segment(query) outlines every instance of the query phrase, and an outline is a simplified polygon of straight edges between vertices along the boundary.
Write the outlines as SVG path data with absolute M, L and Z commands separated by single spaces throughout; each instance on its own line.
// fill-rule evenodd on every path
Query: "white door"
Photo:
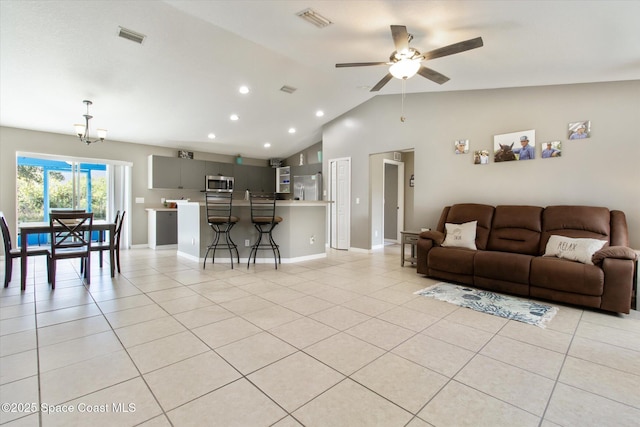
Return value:
M 330 167 L 330 195 L 329 200 L 331 201 L 330 206 L 331 213 L 330 218 L 330 247 L 336 249 L 341 249 L 345 250 L 349 249 L 350 237 L 350 158 L 336 159 L 329 161 Z
M 384 228 L 383 233 L 384 239 L 400 243 L 401 239 L 400 232 L 404 230 L 404 162 L 383 159 L 383 216 L 382 223 Z

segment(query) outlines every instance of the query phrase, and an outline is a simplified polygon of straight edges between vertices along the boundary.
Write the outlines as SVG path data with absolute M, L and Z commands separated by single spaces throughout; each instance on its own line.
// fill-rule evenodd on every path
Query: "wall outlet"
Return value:
M 355 201 L 356 204 L 359 204 L 360 202 L 360 198 L 356 198 Z
M 375 230 L 374 233 L 374 237 L 378 237 L 378 230 Z
M 250 245 L 250 241 L 249 239 L 245 239 L 245 247 L 249 247 Z
M 145 201 L 144 197 L 136 197 L 135 199 L 135 203 L 140 204 L 146 203 L 145 202 Z
M 313 245 L 315 242 L 315 236 L 312 235 L 309 240 L 310 245 Z

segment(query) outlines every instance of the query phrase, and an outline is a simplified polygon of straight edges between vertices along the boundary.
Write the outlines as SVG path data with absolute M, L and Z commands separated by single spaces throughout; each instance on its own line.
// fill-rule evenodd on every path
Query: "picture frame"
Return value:
M 523 130 L 506 134 L 494 135 L 494 163 L 518 160 L 531 160 L 535 159 L 535 130 Z
M 591 130 L 591 125 L 590 120 L 584 121 L 572 122 L 568 124 L 568 131 L 567 138 L 570 140 L 576 140 L 590 138 Z
M 557 158 L 562 156 L 562 142 L 558 140 L 553 141 L 549 141 L 541 144 L 541 158 L 545 159 L 548 158 Z
M 489 162 L 489 150 L 478 150 L 474 151 L 474 164 L 488 164 Z
M 454 144 L 454 150 L 455 154 L 467 154 L 469 151 L 469 141 L 470 140 L 467 139 L 463 140 L 456 140 Z

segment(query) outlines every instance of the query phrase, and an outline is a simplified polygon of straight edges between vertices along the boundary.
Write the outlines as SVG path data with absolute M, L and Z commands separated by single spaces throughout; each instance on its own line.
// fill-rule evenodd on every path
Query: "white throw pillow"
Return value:
M 592 258 L 593 254 L 602 248 L 606 243 L 606 241 L 588 238 L 572 238 L 556 235 L 551 235 L 547 243 L 544 256 L 552 256 L 581 262 L 581 263 L 593 265 Z
M 444 241 L 441 246 L 448 247 L 458 247 L 476 250 L 477 248 L 475 243 L 476 233 L 477 221 L 473 221 L 461 224 L 445 223 L 446 236 Z

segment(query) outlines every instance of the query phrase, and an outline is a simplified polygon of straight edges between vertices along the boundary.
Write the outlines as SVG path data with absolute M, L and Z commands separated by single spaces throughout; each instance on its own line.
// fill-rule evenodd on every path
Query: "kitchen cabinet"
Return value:
M 243 193 L 247 190 L 254 192 L 269 192 L 273 193 L 275 191 L 274 174 L 273 169 L 269 167 L 245 165 L 233 165 L 234 189 L 234 193 Z
M 223 163 L 210 161 L 206 161 L 205 174 L 207 176 L 211 175 L 216 176 L 229 176 L 234 177 L 233 173 L 234 165 L 230 163 Z
M 291 193 L 291 168 L 288 166 L 276 168 L 276 193 Z
M 153 189 L 191 189 L 200 190 L 204 189 L 206 170 L 206 161 L 152 155 L 148 157 L 148 188 Z
M 151 249 L 155 249 L 159 246 L 174 245 L 178 244 L 177 231 L 177 209 L 147 209 L 148 215 L 148 244 Z

